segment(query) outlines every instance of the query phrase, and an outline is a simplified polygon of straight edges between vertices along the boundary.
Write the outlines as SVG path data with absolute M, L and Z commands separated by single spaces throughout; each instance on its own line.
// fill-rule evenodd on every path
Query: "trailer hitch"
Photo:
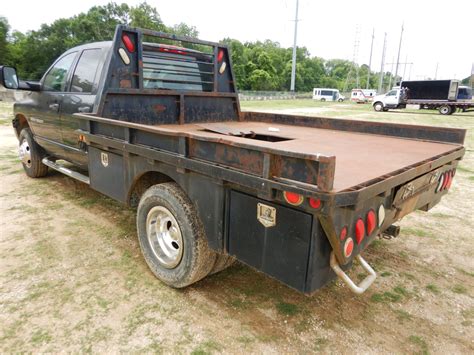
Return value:
M 375 280 L 377 276 L 376 273 L 370 265 L 363 259 L 361 255 L 357 255 L 356 258 L 359 262 L 363 268 L 368 274 L 366 278 L 359 284 L 361 285 L 356 285 L 350 278 L 341 268 L 335 256 L 334 252 L 331 252 L 330 261 L 330 265 L 333 270 L 340 279 L 345 282 L 352 291 L 357 294 L 361 294 L 365 292 L 371 285 Z

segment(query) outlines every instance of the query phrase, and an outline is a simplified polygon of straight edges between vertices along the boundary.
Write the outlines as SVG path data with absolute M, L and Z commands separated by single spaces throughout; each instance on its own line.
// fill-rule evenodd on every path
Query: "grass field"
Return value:
M 466 140 L 466 156 L 460 165 L 450 192 L 430 213 L 414 212 L 401 222 L 402 234 L 394 240 L 377 239 L 363 255 L 380 275 L 373 286 L 362 296 L 353 295 L 339 280 L 307 297 L 240 263 L 183 290 L 169 289 L 154 278 L 141 256 L 135 230 L 135 212 L 69 178 L 53 172 L 43 179 L 26 178 L 17 157 L 17 142 L 10 125 L 12 105 L 0 103 L 0 334 L 0 352 L 171 352 L 201 354 L 214 353 L 303 353 L 313 352 L 334 353 L 473 353 L 474 307 L 474 241 L 471 234 L 474 227 L 474 112 L 442 116 L 436 112 L 412 110 L 376 113 L 367 105 L 319 103 L 308 100 L 243 102 L 243 110 L 260 110 L 307 115 L 465 128 L 469 131 Z M 356 279 L 362 277 L 360 268 L 356 267 L 350 273 Z

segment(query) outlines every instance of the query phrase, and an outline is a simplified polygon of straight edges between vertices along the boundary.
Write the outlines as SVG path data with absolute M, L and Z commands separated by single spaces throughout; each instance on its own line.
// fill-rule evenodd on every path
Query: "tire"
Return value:
M 343 102 L 345 100 L 341 99 L 338 99 L 338 102 Z
M 451 106 L 451 113 L 449 114 L 451 114 L 455 113 L 457 109 L 456 106 Z
M 176 288 L 182 288 L 192 284 L 207 276 L 215 265 L 216 253 L 209 248 L 202 224 L 192 203 L 181 188 L 175 183 L 163 183 L 149 188 L 143 195 L 140 200 L 137 212 L 137 228 L 139 241 L 142 253 L 150 269 L 157 278 L 169 286 Z
M 319 101 L 324 102 L 327 100 L 325 98 L 320 98 L 322 99 Z
M 450 115 L 452 113 L 452 109 L 451 106 L 445 105 L 438 107 L 438 109 L 439 113 L 443 115 Z
M 383 104 L 381 102 L 377 102 L 373 104 L 373 107 L 376 112 L 380 112 L 384 110 Z
M 387 108 L 383 108 L 383 112 L 387 112 L 390 110 Z
M 48 167 L 41 162 L 45 154 L 44 150 L 34 141 L 33 136 L 29 128 L 25 128 L 20 132 L 19 139 L 19 156 L 26 174 L 32 178 L 37 178 L 46 176 L 48 172 Z
M 234 264 L 236 259 L 234 257 L 227 255 L 218 253 L 216 259 L 215 263 L 212 269 L 208 275 L 212 275 L 222 271 Z

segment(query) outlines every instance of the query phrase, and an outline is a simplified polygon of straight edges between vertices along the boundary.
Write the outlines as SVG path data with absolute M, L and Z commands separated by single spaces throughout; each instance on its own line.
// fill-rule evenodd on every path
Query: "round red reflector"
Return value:
M 441 190 L 445 190 L 449 182 L 450 178 L 450 176 L 449 171 L 448 171 L 443 174 L 444 175 L 444 179 L 443 186 L 442 184 Z
M 220 49 L 218 52 L 217 58 L 218 62 L 221 62 L 223 60 L 224 56 L 224 50 Z
M 376 224 L 376 215 L 374 211 L 372 210 L 370 210 L 367 215 L 366 221 L 367 229 L 367 234 L 370 235 L 371 235 L 375 228 Z
M 451 186 L 453 178 L 454 175 L 452 170 L 447 173 L 449 173 L 448 176 L 449 176 L 447 186 L 446 184 L 446 189 L 449 189 Z
M 319 209 L 321 206 L 321 201 L 322 200 L 318 199 L 309 198 L 309 203 L 311 207 L 315 209 Z
M 303 202 L 303 196 L 296 193 L 285 191 L 283 194 L 286 201 L 288 203 L 292 205 L 298 206 L 299 205 Z
M 347 236 L 347 228 L 348 227 L 344 226 L 341 231 L 340 234 L 340 240 L 343 241 L 344 241 Z
M 122 40 L 125 46 L 129 52 L 133 53 L 135 51 L 135 47 L 132 41 L 128 35 L 124 34 L 122 34 Z
M 355 229 L 356 239 L 357 243 L 360 244 L 364 238 L 365 234 L 365 228 L 364 223 L 362 219 L 358 219 L 356 223 Z
M 347 259 L 352 254 L 354 246 L 354 243 L 352 238 L 348 238 L 344 245 L 344 255 Z

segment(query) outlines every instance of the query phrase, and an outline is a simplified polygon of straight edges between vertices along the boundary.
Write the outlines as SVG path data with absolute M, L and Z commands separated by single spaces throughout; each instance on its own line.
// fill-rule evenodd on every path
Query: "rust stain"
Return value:
M 161 104 L 157 104 L 153 106 L 153 110 L 157 113 L 161 113 L 165 111 L 166 110 L 166 106 Z
M 121 80 L 120 81 L 120 85 L 119 83 L 120 88 L 131 88 L 132 86 L 131 80 L 127 79 L 123 79 Z

